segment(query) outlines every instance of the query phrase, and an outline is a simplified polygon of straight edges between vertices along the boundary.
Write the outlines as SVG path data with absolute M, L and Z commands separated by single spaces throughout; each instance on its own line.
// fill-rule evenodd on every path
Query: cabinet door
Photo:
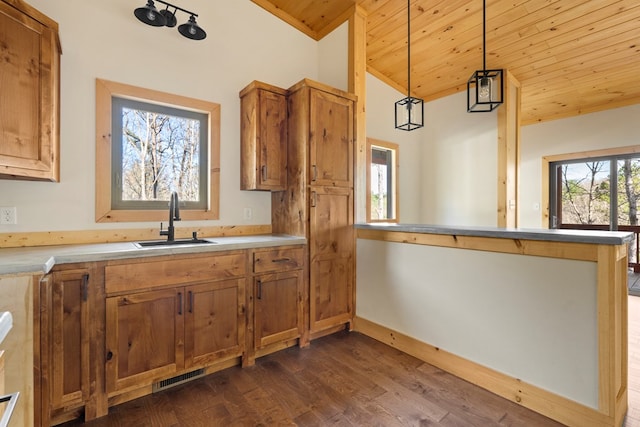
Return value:
M 51 347 L 51 377 L 50 404 L 53 409 L 76 405 L 83 405 L 89 395 L 89 372 L 90 368 L 89 353 L 88 306 L 87 302 L 89 274 L 85 269 L 54 272 L 51 293 L 51 316 L 52 338 L 50 343 Z
M 185 348 L 185 367 L 202 366 L 220 360 L 241 355 L 244 349 L 245 309 L 245 291 L 244 278 L 224 281 L 208 283 L 186 287 Z
M 183 288 L 174 288 L 106 298 L 106 341 L 107 351 L 106 374 L 107 392 L 125 389 L 130 386 L 139 386 L 150 383 L 156 378 L 169 375 L 183 368 L 184 354 L 184 324 L 183 301 L 184 297 Z
M 263 190 L 280 191 L 286 189 L 287 177 L 286 173 L 287 157 L 287 114 L 286 91 L 272 86 L 272 91 L 264 88 L 270 86 L 259 82 L 254 82 L 241 92 L 241 190 Z
M 286 186 L 287 144 L 287 108 L 286 97 L 283 95 L 260 90 L 260 126 L 259 131 L 260 135 L 259 154 L 259 178 L 260 188 L 276 191 L 284 190 Z
M 258 349 L 273 343 L 280 342 L 300 337 L 302 330 L 302 273 L 300 269 L 294 271 L 257 276 L 254 280 L 254 347 Z
M 350 321 L 352 315 L 353 297 L 353 259 L 354 245 L 353 222 L 353 192 L 349 189 L 334 187 L 326 187 L 316 188 L 312 187 L 310 191 L 310 238 L 309 242 L 310 258 L 310 328 L 313 332 Z
M 313 185 L 353 187 L 353 165 L 354 109 L 352 101 L 335 95 L 312 88 L 310 92 L 310 127 L 309 131 L 310 141 L 310 172 L 309 182 Z
M 31 16 L 18 10 L 20 3 L 12 2 L 16 7 L 0 1 L 0 40 L 2 40 L 2 56 L 7 59 L 1 61 L 0 70 L 2 77 L 2 95 L 0 99 L 0 163 L 1 169 L 0 178 L 20 177 L 26 179 L 59 181 L 58 153 L 59 55 L 57 33 L 57 24 L 31 7 L 27 11 Z

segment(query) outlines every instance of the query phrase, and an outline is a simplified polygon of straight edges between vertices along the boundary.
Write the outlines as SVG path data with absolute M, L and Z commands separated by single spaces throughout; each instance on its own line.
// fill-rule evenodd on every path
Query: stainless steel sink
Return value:
M 196 245 L 216 244 L 217 242 L 205 239 L 201 239 L 197 238 L 195 239 L 176 239 L 172 241 L 164 240 L 151 241 L 139 242 L 135 242 L 136 247 L 143 249 L 146 248 L 156 248 L 181 246 Z

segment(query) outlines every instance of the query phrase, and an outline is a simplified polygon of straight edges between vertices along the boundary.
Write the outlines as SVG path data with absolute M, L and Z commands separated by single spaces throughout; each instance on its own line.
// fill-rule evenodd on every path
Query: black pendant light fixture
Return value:
M 483 69 L 475 71 L 468 81 L 467 86 L 467 112 L 490 112 L 503 103 L 503 69 L 494 69 L 488 70 L 486 67 L 486 0 L 483 0 L 483 37 L 482 41 L 483 63 Z
M 184 36 L 193 40 L 201 40 L 206 38 L 206 33 L 196 22 L 197 14 L 164 1 L 160 0 L 154 0 L 165 5 L 166 9 L 158 11 L 156 8 L 153 0 L 147 0 L 147 4 L 143 7 L 135 8 L 134 14 L 138 20 L 146 24 L 157 27 L 165 26 L 171 28 L 176 26 L 177 22 L 175 15 L 178 10 L 186 13 L 190 15 L 188 22 L 183 24 L 178 27 L 178 31 Z M 169 10 L 173 7 L 173 11 Z
M 408 17 L 407 32 L 407 56 L 408 60 L 407 71 L 408 75 L 407 82 L 407 97 L 400 100 L 395 103 L 395 128 L 402 130 L 409 131 L 420 128 L 424 126 L 424 101 L 419 98 L 411 97 L 410 77 L 411 73 L 410 58 L 410 0 L 407 0 L 407 13 Z

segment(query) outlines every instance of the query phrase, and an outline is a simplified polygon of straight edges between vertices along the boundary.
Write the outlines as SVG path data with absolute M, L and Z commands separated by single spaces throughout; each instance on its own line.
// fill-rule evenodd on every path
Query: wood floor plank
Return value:
M 515 426 L 556 427 L 560 424 L 481 389 L 375 340 L 354 332 L 344 332 L 314 340 L 308 348 L 290 348 L 258 359 L 255 366 L 245 368 L 235 367 L 111 408 L 108 416 L 83 424 L 89 427 L 154 427 L 273 426 L 404 426 L 495 427 Z M 84 425 L 79 421 L 71 421 L 65 427 Z

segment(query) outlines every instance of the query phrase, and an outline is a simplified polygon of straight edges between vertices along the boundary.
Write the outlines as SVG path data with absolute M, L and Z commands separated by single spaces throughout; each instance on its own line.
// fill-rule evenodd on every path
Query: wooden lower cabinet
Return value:
M 41 377 L 46 378 L 41 383 L 40 400 L 36 406 L 36 410 L 40 414 L 44 424 L 57 424 L 84 414 L 91 397 L 92 367 L 91 363 L 92 349 L 91 345 L 92 339 L 91 320 L 93 287 L 96 282 L 96 270 L 93 264 L 89 264 L 84 267 L 56 269 L 40 282 L 40 299 L 41 303 L 40 322 L 40 367 Z
M 350 188 L 334 187 L 310 187 L 310 240 L 309 244 L 310 256 L 309 268 L 310 274 L 309 295 L 310 329 L 312 333 L 350 322 L 353 315 L 354 253 L 353 212 L 353 192 Z
M 143 386 L 178 373 L 186 369 L 203 367 L 224 359 L 240 356 L 243 350 L 244 334 L 244 278 L 217 282 L 210 282 L 181 287 L 139 292 L 106 298 L 106 386 L 109 394 Z
M 53 327 L 52 332 L 52 368 L 53 378 L 51 394 L 51 406 L 55 409 L 76 404 L 81 406 L 88 397 L 89 387 L 89 365 L 88 298 L 89 271 L 85 269 L 54 272 L 52 287 L 52 309 L 51 314 Z
M 168 376 L 183 368 L 184 334 L 184 319 L 180 299 L 180 291 L 176 289 L 165 289 L 156 291 L 142 292 L 106 298 L 106 384 L 108 393 L 121 390 L 151 382 L 156 378 Z
M 258 357 L 294 344 L 308 329 L 305 319 L 309 292 L 306 279 L 306 247 L 299 244 L 259 249 L 223 251 L 214 253 L 152 257 L 58 266 L 41 280 L 37 300 L 40 307 L 38 319 L 39 348 L 34 350 L 37 396 L 35 407 L 37 425 L 56 425 L 75 418 L 93 419 L 107 414 L 110 406 L 150 393 L 157 382 L 190 373 L 202 367 L 206 373 L 236 364 L 241 357 L 243 365 L 251 364 Z
M 207 365 L 222 359 L 241 355 L 244 348 L 242 344 L 245 338 L 245 279 L 238 279 L 197 285 L 185 288 L 186 293 L 185 334 L 185 367 L 189 368 Z
M 303 328 L 302 295 L 302 270 L 296 270 L 287 272 L 261 275 L 254 278 L 254 345 L 257 350 L 272 344 L 298 338 L 301 336 Z

